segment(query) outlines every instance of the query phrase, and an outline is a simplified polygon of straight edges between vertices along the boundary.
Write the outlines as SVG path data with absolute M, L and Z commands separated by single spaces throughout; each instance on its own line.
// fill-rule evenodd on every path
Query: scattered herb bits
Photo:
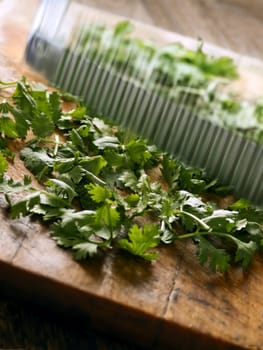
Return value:
M 148 261 L 157 258 L 162 245 L 175 244 L 179 240 L 191 239 L 195 245 L 198 259 L 202 265 L 208 264 L 213 271 L 225 272 L 233 264 L 239 263 L 244 269 L 248 267 L 255 253 L 260 250 L 263 243 L 263 212 L 241 199 L 222 209 L 218 206 L 217 201 L 205 200 L 203 198 L 218 198 L 213 194 L 221 190 L 216 180 L 210 181 L 202 171 L 186 167 L 143 140 L 95 116 L 91 116 L 83 105 L 74 98 L 74 108 L 68 111 L 63 106 L 64 95 L 59 92 L 49 92 L 46 88 L 32 85 L 24 78 L 16 82 L 1 84 L 1 88 L 8 87 L 13 89 L 12 95 L 0 102 L 0 125 L 1 131 L 0 172 L 1 176 L 0 191 L 5 197 L 10 209 L 10 217 L 14 219 L 21 216 L 34 216 L 49 224 L 51 236 L 60 246 L 71 250 L 75 258 L 79 260 L 105 253 L 113 247 Z M 25 176 L 23 181 L 18 182 L 8 177 L 8 162 L 14 158 L 8 146 L 16 139 L 22 140 L 25 146 L 19 154 L 25 165 L 40 183 L 39 188 L 34 188 L 29 177 Z M 23 197 L 17 195 L 22 192 Z

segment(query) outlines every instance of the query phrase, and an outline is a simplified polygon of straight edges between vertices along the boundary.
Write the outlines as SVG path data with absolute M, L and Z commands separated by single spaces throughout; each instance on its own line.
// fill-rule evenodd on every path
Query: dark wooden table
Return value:
M 263 59 L 263 42 L 261 37 L 263 29 L 263 0 L 253 0 L 168 0 L 85 0 L 87 4 L 121 15 L 131 17 L 143 22 L 153 24 L 188 36 L 197 37 L 215 44 L 238 52 Z M 136 349 L 133 346 L 110 338 L 83 327 L 79 324 L 73 325 L 70 320 L 66 321 L 57 315 L 52 314 L 38 307 L 17 301 L 16 294 L 12 298 L 1 293 L 0 298 L 0 349 L 46 349 L 50 350 L 61 349 L 97 349 L 101 350 L 112 349 Z M 0 4 L 0 9 L 5 6 L 12 1 L 2 0 Z

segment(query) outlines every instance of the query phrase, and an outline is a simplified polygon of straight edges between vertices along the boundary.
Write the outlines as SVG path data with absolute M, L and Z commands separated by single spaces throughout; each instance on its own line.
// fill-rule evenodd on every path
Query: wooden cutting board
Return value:
M 241 269 L 235 268 L 225 275 L 212 273 L 198 264 L 192 243 L 180 242 L 173 246 L 162 248 L 159 259 L 151 264 L 143 263 L 114 251 L 105 257 L 81 263 L 74 261 L 69 253 L 57 247 L 53 240 L 49 237 L 48 228 L 27 219 L 11 221 L 8 217 L 2 196 L 0 202 L 0 273 L 1 289 L 33 302 L 53 308 L 64 314 L 72 323 L 72 316 L 81 317 L 83 323 L 95 328 L 135 342 L 146 348 L 161 349 L 263 349 L 263 258 L 257 256 L 248 272 L 244 273 Z M 17 1 L 16 16 L 5 22 L 1 21 L 0 80 L 6 80 L 26 74 L 30 79 L 38 80 L 42 79 L 21 62 L 29 24 L 35 9 L 36 1 L 30 0 L 27 14 L 22 9 L 21 1 Z M 247 91 L 253 96 L 263 84 L 259 76 L 260 68 L 263 76 L 263 65 L 252 60 L 240 59 L 242 68 L 242 79 L 234 86 L 241 91 Z M 20 179 L 26 171 L 18 158 L 14 167 L 10 167 L 9 174 Z M 172 34 L 158 31 L 159 38 L 171 42 Z M 192 44 L 190 39 L 180 37 L 181 41 Z M 253 86 L 253 94 L 248 86 Z M 218 49 L 209 47 L 212 51 Z

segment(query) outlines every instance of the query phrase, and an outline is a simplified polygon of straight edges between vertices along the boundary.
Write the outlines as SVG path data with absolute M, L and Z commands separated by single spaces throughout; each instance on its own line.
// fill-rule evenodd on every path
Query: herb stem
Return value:
M 209 229 L 210 231 L 210 226 L 208 225 L 202 220 L 196 216 L 190 213 L 183 210 L 178 210 L 177 209 L 176 214 L 182 214 L 191 218 L 197 222 L 202 228 L 208 231 Z
M 91 172 L 87 170 L 85 170 L 85 173 L 88 178 L 95 183 L 101 186 L 106 186 L 106 182 L 105 182 L 99 178 Z
M 109 228 L 111 236 L 110 241 L 112 240 L 113 236 L 113 230 L 111 217 L 110 210 L 110 205 L 108 202 L 106 203 L 107 215 L 109 219 Z
M 60 143 L 59 139 L 59 135 L 55 134 L 55 139 L 54 143 L 55 141 L 54 153 L 53 151 L 54 156 L 56 156 L 58 152 L 58 148 Z
M 10 82 L 5 82 L 1 80 L 0 79 L 0 84 L 6 86 L 11 86 L 15 85 L 16 86 L 18 81 Z
M 185 239 L 192 238 L 205 235 L 214 235 L 220 237 L 221 237 L 232 240 L 235 244 L 236 242 L 236 238 L 233 236 L 226 233 L 213 231 L 209 230 L 211 231 L 197 231 L 190 233 L 180 235 L 176 236 L 177 241 L 178 240 L 182 240 Z
M 175 240 L 180 240 L 192 238 L 205 235 L 211 234 L 211 232 L 207 231 L 195 231 L 195 232 L 179 235 L 175 237 L 177 239 Z

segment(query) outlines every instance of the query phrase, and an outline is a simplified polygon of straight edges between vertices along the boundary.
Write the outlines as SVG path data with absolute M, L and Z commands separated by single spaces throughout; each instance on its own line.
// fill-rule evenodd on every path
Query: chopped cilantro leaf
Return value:
M 119 244 L 120 248 L 127 251 L 132 254 L 142 258 L 146 260 L 151 260 L 155 259 L 158 255 L 158 253 L 148 251 L 152 248 L 155 248 L 160 242 L 160 236 L 158 226 L 154 224 L 145 224 L 143 229 L 139 227 L 135 223 L 130 229 L 127 239 L 120 239 Z

